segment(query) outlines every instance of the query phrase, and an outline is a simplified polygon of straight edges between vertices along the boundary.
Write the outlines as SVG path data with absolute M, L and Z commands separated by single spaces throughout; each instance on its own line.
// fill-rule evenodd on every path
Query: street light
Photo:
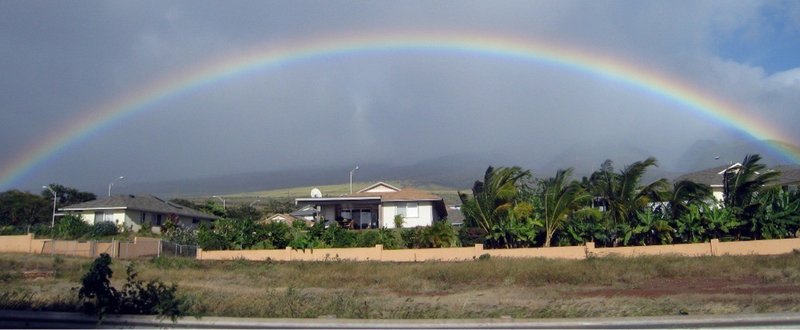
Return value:
M 353 175 L 355 171 L 359 169 L 359 167 L 357 164 L 354 169 L 351 170 L 349 174 L 350 174 L 350 185 L 349 183 L 350 189 L 350 194 L 354 193 L 353 192 L 353 187 L 352 189 L 353 181 Z
M 108 190 L 108 197 L 111 197 L 111 190 L 113 185 L 115 181 L 119 180 L 123 180 L 124 178 L 124 176 L 121 176 L 113 180 L 112 181 L 109 185 Z
M 260 199 L 258 199 L 254 201 L 250 203 L 249 202 L 249 207 L 253 207 L 253 205 L 254 205 L 259 202 L 260 202 Z
M 56 211 L 57 193 L 48 185 L 49 186 L 44 186 L 41 188 L 49 190 L 53 195 L 53 208 L 51 224 L 51 228 L 55 227 L 54 226 L 55 216 Z
M 222 198 L 222 197 L 215 195 L 211 197 L 213 198 L 217 198 L 221 200 L 223 204 L 223 210 L 226 210 L 226 203 L 225 199 Z

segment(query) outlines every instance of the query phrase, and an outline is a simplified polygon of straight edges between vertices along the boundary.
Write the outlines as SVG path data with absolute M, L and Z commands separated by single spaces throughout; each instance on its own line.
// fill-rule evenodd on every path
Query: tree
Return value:
M 62 207 L 88 201 L 95 200 L 96 196 L 94 193 L 81 191 L 77 189 L 53 183 L 48 186 L 55 191 L 58 197 L 58 206 Z M 46 199 L 52 200 L 53 194 L 48 188 L 41 191 L 41 196 Z
M 561 229 L 571 213 L 580 208 L 582 203 L 592 197 L 583 190 L 577 182 L 569 181 L 573 169 L 569 168 L 565 170 L 558 170 L 555 176 L 541 182 L 539 192 L 539 206 L 537 211 L 541 219 L 545 229 L 545 239 L 544 246 L 547 247 L 551 246 L 552 237 L 556 230 Z
M 704 204 L 708 199 L 713 198 L 712 191 L 709 185 L 701 184 L 688 180 L 681 180 L 673 184 L 671 188 L 662 193 L 662 200 L 666 202 L 666 214 L 672 220 L 676 220 L 689 210 L 689 205 L 699 205 Z
M 641 187 L 640 182 L 644 174 L 649 167 L 658 165 L 656 159 L 651 157 L 643 161 L 637 161 L 627 166 L 616 175 L 608 170 L 610 163 L 604 163 L 604 168 L 592 175 L 592 181 L 591 186 L 598 192 L 606 209 L 607 215 L 612 221 L 615 228 L 612 234 L 612 240 L 618 241 L 620 234 L 626 235 L 626 231 L 632 230 L 637 224 L 637 212 L 642 210 L 646 207 L 650 207 L 650 203 L 660 200 L 659 191 L 663 191 L 667 183 L 666 179 L 660 179 Z
M 755 212 L 761 206 L 756 197 L 759 192 L 763 190 L 766 185 L 776 179 L 780 174 L 780 172 L 774 171 L 767 171 L 765 165 L 760 163 L 761 156 L 756 154 L 746 156 L 739 167 L 729 169 L 723 174 L 724 196 L 724 203 L 725 207 L 731 208 L 735 216 L 742 220 L 751 219 Z
M 7 225 L 17 227 L 27 227 L 39 223 L 45 223 L 49 225 L 51 221 L 52 211 L 52 194 L 49 200 L 28 192 L 24 192 L 17 190 L 10 190 L 0 194 L 0 225 Z
M 523 179 L 530 177 L 530 172 L 517 167 L 501 167 L 496 169 L 490 166 L 486 170 L 483 181 L 475 181 L 472 190 L 472 196 L 459 192 L 459 196 L 462 202 L 462 211 L 465 216 L 465 220 L 468 225 L 481 228 L 490 234 L 489 243 L 495 246 L 504 245 L 509 248 L 512 243 L 505 239 L 492 236 L 491 233 L 506 227 L 510 219 L 508 215 L 514 206 L 524 184 Z

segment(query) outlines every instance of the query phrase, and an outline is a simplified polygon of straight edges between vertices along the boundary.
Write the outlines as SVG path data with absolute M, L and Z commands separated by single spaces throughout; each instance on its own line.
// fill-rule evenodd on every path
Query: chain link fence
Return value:
M 196 258 L 198 245 L 192 245 L 180 244 L 168 241 L 161 240 L 160 248 L 158 256 L 169 257 L 183 257 Z

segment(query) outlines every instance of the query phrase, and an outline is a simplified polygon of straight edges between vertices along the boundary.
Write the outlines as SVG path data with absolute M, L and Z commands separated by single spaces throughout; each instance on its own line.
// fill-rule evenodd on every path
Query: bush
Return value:
M 202 223 L 199 227 L 197 231 L 197 243 L 200 248 L 207 250 L 226 250 L 229 246 L 227 241 L 220 235 L 216 233 L 210 225 L 206 223 Z
M 462 245 L 465 246 L 473 246 L 476 244 L 484 244 L 487 233 L 486 231 L 479 227 L 461 227 L 459 230 L 458 235 Z
M 99 222 L 92 225 L 89 231 L 91 237 L 96 238 L 107 236 L 112 236 L 118 234 L 118 229 L 116 225 L 112 222 L 102 221 L 104 222 Z
M 411 228 L 399 229 L 401 230 L 400 234 L 403 246 L 407 248 L 418 248 L 422 246 L 423 236 L 423 232 L 424 228 L 418 227 Z
M 45 225 L 46 224 L 36 224 L 38 225 L 34 225 L 31 229 L 31 232 L 34 233 L 35 237 L 39 238 L 44 237 L 52 237 L 54 230 L 55 229 L 51 228 L 49 224 Z
M 137 274 L 132 263 L 127 268 L 127 279 L 122 291 L 115 290 L 110 281 L 113 272 L 110 268 L 112 261 L 108 254 L 103 253 L 93 261 L 88 271 L 81 279 L 82 285 L 78 293 L 79 298 L 83 303 L 83 308 L 85 312 L 98 315 L 101 320 L 105 314 L 112 313 L 139 314 L 156 314 L 162 317 L 170 317 L 173 321 L 186 314 L 190 306 L 188 302 L 182 298 L 177 296 L 177 285 L 173 284 L 167 285 L 158 280 L 143 282 L 136 279 Z
M 79 216 L 69 214 L 62 217 L 56 224 L 53 231 L 53 236 L 56 238 L 71 240 L 79 239 L 90 232 L 91 226 L 82 220 Z

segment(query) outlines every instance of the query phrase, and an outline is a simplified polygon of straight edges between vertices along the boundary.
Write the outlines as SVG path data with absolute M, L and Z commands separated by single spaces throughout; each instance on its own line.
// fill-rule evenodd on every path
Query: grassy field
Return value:
M 310 197 L 310 191 L 314 188 L 319 188 L 325 197 L 335 197 L 347 194 L 349 193 L 349 183 L 344 184 L 318 186 L 298 187 L 250 192 L 246 192 L 222 195 L 226 202 L 233 204 L 240 204 L 249 203 L 258 199 L 276 199 L 287 198 L 292 199 L 297 198 Z M 447 204 L 460 204 L 456 189 L 439 185 L 431 184 L 423 184 L 407 181 L 388 181 L 387 183 L 401 188 L 408 186 L 427 191 L 442 197 Z M 376 182 L 353 182 L 353 190 L 357 191 L 370 185 Z M 194 198 L 197 200 L 204 200 L 208 198 Z M 470 192 L 467 188 L 464 192 Z
M 142 259 L 135 262 L 142 279 L 156 279 L 179 284 L 179 292 L 193 301 L 192 313 L 209 316 L 264 317 L 315 317 L 333 315 L 339 318 L 492 318 L 506 316 L 517 318 L 543 318 L 780 312 L 800 312 L 800 253 L 779 256 L 711 257 L 687 258 L 678 257 L 600 258 L 579 261 L 490 259 L 456 263 L 297 262 L 203 261 L 173 258 Z M 78 281 L 90 263 L 89 259 L 0 253 L 0 309 L 75 310 Z M 114 286 L 121 287 L 127 261 L 114 261 Z

